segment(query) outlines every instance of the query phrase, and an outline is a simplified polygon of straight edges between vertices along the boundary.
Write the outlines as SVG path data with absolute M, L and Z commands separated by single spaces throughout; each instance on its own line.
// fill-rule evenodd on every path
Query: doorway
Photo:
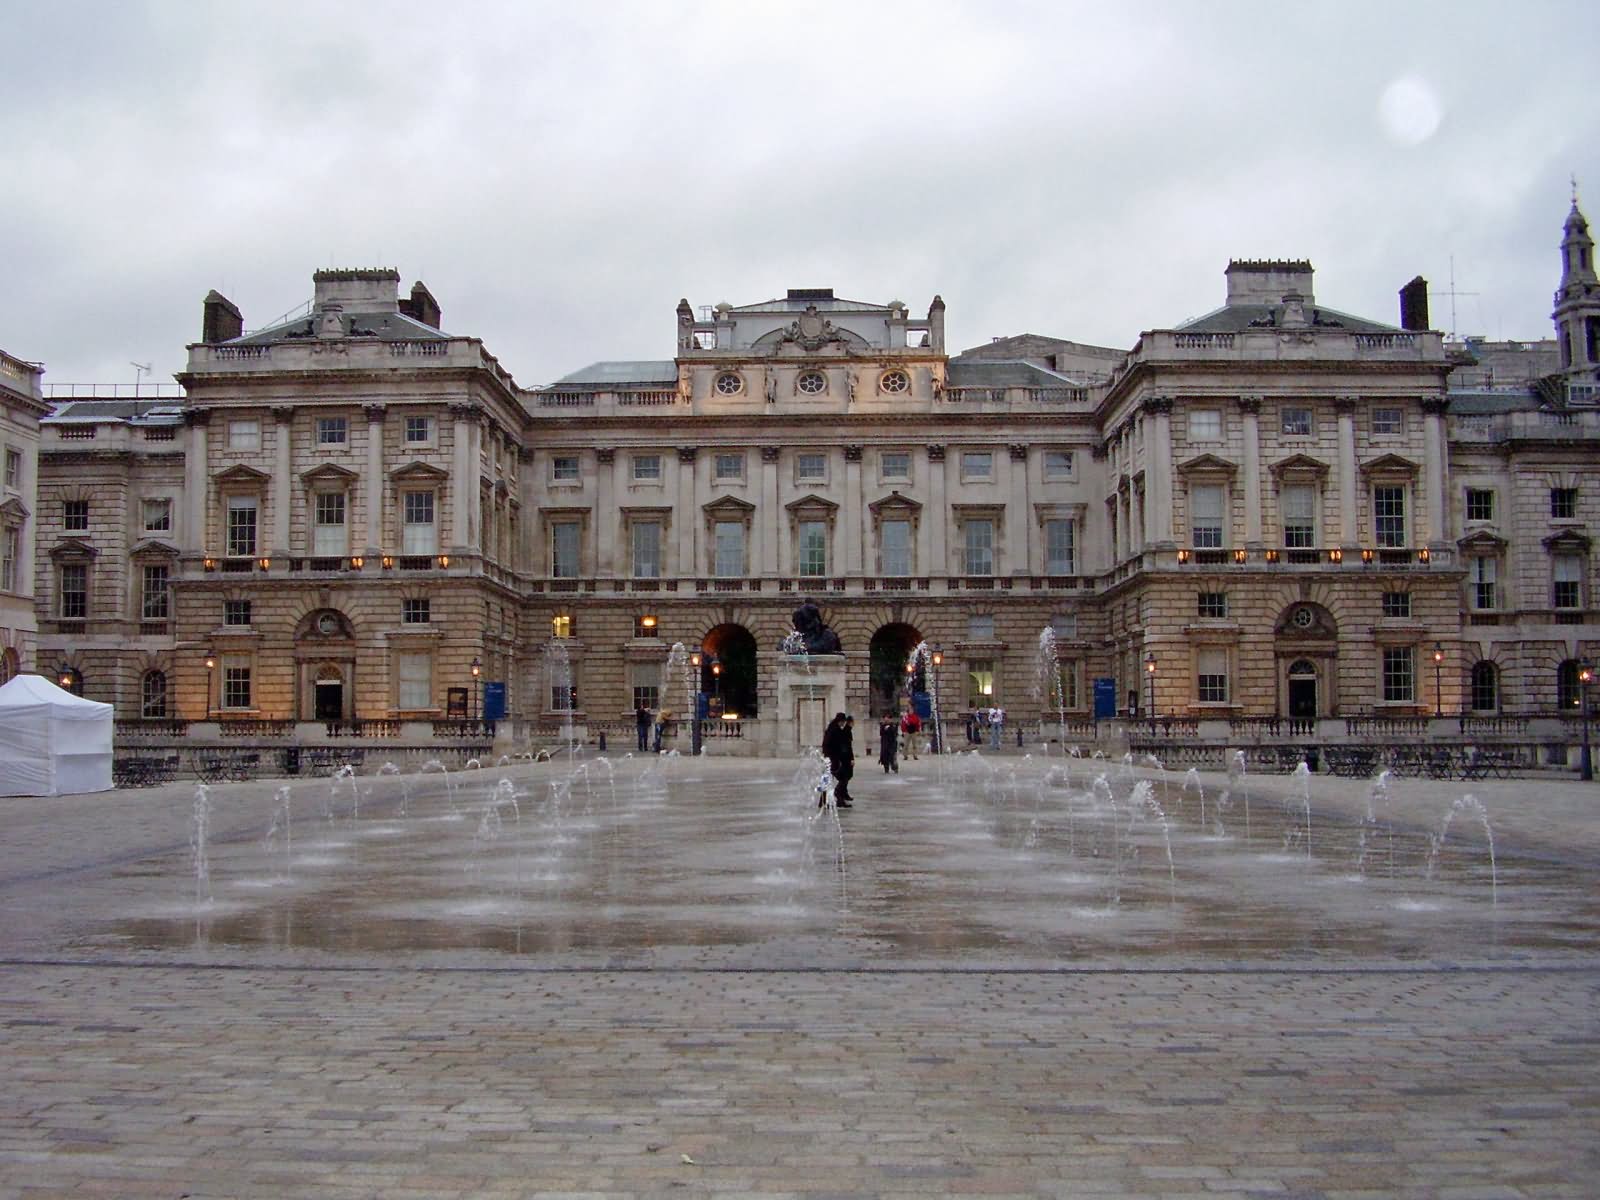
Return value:
M 325 674 L 315 679 L 313 688 L 314 719 L 320 721 L 338 721 L 343 719 L 344 714 L 342 677 L 337 675 L 330 677 Z
M 1318 715 L 1318 680 L 1315 666 L 1307 660 L 1301 658 L 1290 665 L 1288 673 L 1288 714 L 1291 719 L 1315 720 Z

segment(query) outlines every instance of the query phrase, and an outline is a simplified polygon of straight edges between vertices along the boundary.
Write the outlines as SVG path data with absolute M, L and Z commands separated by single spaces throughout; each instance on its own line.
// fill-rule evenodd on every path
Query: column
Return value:
M 845 465 L 844 574 L 857 578 L 863 574 L 863 524 L 868 516 L 863 496 L 862 466 L 863 446 L 847 444 L 844 448 Z
M 1346 395 L 1335 398 L 1335 408 L 1337 413 L 1339 514 L 1337 536 L 1338 544 L 1352 551 L 1359 545 L 1359 496 L 1357 474 L 1355 430 L 1355 415 L 1358 405 L 1358 397 Z
M 677 481 L 677 498 L 674 517 L 676 527 L 678 548 L 678 574 L 683 577 L 701 574 L 695 555 L 695 533 L 699 523 L 694 504 L 695 466 L 698 447 L 679 447 L 677 453 L 678 464 Z
M 452 418 L 452 469 L 449 483 L 450 519 L 449 545 L 454 552 L 464 552 L 468 546 L 470 513 L 476 494 L 476 462 L 472 455 L 475 448 L 472 432 L 476 427 L 479 415 L 476 409 L 467 405 L 451 405 L 449 411 Z
M 780 518 L 778 481 L 779 447 L 763 446 L 761 450 L 761 476 L 760 507 L 757 515 L 759 547 L 752 547 L 751 563 L 760 562 L 759 573 L 769 577 L 779 574 L 779 555 Z M 759 560 L 754 556 L 759 548 Z
M 357 531 L 352 529 L 351 546 L 364 545 L 364 553 L 370 559 L 376 559 L 382 552 L 385 505 L 385 482 L 383 472 L 383 442 L 385 426 L 386 408 L 381 404 L 369 404 L 364 406 L 367 423 L 366 465 L 362 483 L 362 496 L 365 515 L 364 540 L 356 536 Z
M 1164 397 L 1154 397 L 1144 401 L 1144 411 L 1150 416 L 1150 448 L 1154 477 L 1150 480 L 1149 527 L 1152 543 L 1166 547 L 1174 545 L 1173 512 L 1173 471 L 1171 429 L 1172 399 Z
M 1260 548 L 1263 543 L 1262 516 L 1262 490 L 1260 452 L 1259 417 L 1262 402 L 1260 396 L 1241 396 L 1238 402 L 1242 414 L 1243 434 L 1241 477 L 1245 506 L 1245 522 L 1244 539 L 1246 548 Z
M 950 571 L 947 544 L 950 515 L 946 498 L 946 447 L 942 445 L 929 445 L 926 450 L 929 481 L 929 505 L 925 516 L 927 553 L 923 561 L 923 573 L 931 575 L 948 575 Z
M 278 406 L 271 409 L 275 422 L 275 464 L 272 489 L 273 495 L 273 509 L 271 555 L 275 557 L 287 556 L 290 545 L 290 518 L 293 502 L 291 463 L 292 424 L 294 409 L 289 406 Z M 309 538 L 306 549 L 310 550 Z
M 1448 397 L 1434 396 L 1423 398 L 1425 448 L 1425 512 L 1418 524 L 1417 544 L 1442 544 L 1446 539 L 1445 504 L 1445 414 L 1449 405 Z
M 1028 447 L 1026 443 L 1011 443 L 1008 448 L 1008 477 L 1006 481 L 1005 536 L 1006 555 L 1010 570 L 1006 572 L 1006 563 L 997 563 L 997 572 L 1018 576 L 1030 574 L 1030 533 L 1032 526 L 1028 518 L 1027 495 L 1027 481 L 1029 466 Z
M 188 433 L 188 444 L 185 462 L 185 511 L 183 515 L 183 529 L 182 544 L 186 553 L 203 554 L 206 549 L 207 530 L 208 466 L 207 425 L 211 411 L 204 408 L 187 408 L 183 413 Z
M 594 524 L 596 577 L 601 578 L 615 578 L 617 574 L 617 554 L 623 531 L 613 499 L 615 492 L 615 449 L 611 447 L 596 448 L 596 501 L 594 515 Z

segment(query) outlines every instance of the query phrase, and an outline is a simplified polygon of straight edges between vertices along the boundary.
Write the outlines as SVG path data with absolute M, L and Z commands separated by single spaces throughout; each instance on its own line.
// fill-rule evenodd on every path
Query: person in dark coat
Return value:
M 838 713 L 824 732 L 821 748 L 824 756 L 828 761 L 835 783 L 834 798 L 838 808 L 853 807 L 847 784 L 853 775 L 854 763 L 853 738 L 852 734 L 853 722 L 845 713 Z M 819 799 L 819 808 L 824 801 Z
M 652 716 L 648 707 L 641 702 L 636 709 L 635 715 L 638 749 L 641 753 L 648 751 L 652 724 Z
M 880 750 L 879 761 L 887 775 L 891 770 L 898 774 L 898 760 L 899 718 L 897 713 L 889 713 L 882 718 L 879 729 Z

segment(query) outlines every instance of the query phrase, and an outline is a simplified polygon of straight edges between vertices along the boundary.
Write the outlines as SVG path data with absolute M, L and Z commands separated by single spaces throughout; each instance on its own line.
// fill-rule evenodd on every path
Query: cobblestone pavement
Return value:
M 1339 943 L 1318 952 L 1189 961 L 1108 952 L 1053 963 L 967 942 L 902 964 L 886 951 L 831 968 L 826 953 L 756 969 L 730 967 L 686 940 L 609 963 L 553 953 L 415 958 L 399 953 L 202 952 L 192 947 L 130 956 L 71 938 L 46 917 L 117 902 L 186 841 L 192 786 L 123 795 L 6 802 L 7 839 L 0 851 L 0 1197 L 957 1196 L 1592 1197 L 1600 1193 L 1600 962 L 1583 939 L 1567 954 L 1493 946 L 1477 957 L 1378 959 Z M 1563 861 L 1565 897 L 1593 904 L 1595 823 L 1584 791 L 1507 783 L 1485 803 L 1510 806 L 1503 841 Z M 886 858 L 912 796 L 861 778 L 847 836 L 864 858 L 880 838 Z M 239 785 L 230 814 L 265 819 L 274 804 L 271 785 Z M 1361 789 L 1318 782 L 1321 803 L 1360 807 Z M 706 769 L 731 788 L 771 767 L 725 764 Z M 1446 792 L 1411 797 L 1430 822 Z

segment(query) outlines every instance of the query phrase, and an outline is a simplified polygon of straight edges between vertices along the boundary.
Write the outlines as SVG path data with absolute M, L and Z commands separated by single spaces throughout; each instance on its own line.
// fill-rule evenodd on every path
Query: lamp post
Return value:
M 713 697 L 718 711 L 716 716 L 720 717 L 722 707 L 720 685 L 722 670 L 722 664 L 719 658 L 713 656 L 710 663 L 713 680 Z
M 1433 659 L 1435 667 L 1436 683 L 1436 717 L 1442 717 L 1442 666 L 1444 659 L 1444 651 L 1441 642 L 1437 642 L 1433 652 Z
M 212 713 L 211 709 L 213 674 L 216 664 L 215 658 L 209 655 L 203 660 L 207 672 L 206 687 L 206 721 L 210 721 Z
M 470 669 L 472 680 L 472 697 L 473 707 L 471 716 L 474 721 L 478 720 L 479 704 L 478 689 L 481 672 L 481 660 L 475 656 L 471 662 Z
M 1579 692 L 1582 720 L 1582 738 L 1580 764 L 1580 779 L 1584 781 L 1592 781 L 1594 777 L 1591 753 L 1590 732 L 1591 715 L 1587 689 L 1593 678 L 1593 670 L 1588 663 L 1582 663 L 1578 672 Z
M 703 677 L 701 672 L 703 657 L 699 651 L 690 655 L 690 664 L 694 671 L 695 683 L 695 691 L 692 712 L 688 714 L 691 721 L 691 756 L 697 756 L 701 753 L 702 743 L 702 733 L 700 721 L 700 710 L 703 693 Z
M 1153 727 L 1155 719 L 1155 679 L 1157 668 L 1157 660 L 1152 648 L 1147 653 L 1144 663 L 1149 683 L 1149 699 L 1148 703 L 1149 717 Z
M 933 667 L 932 680 L 933 702 L 933 719 L 932 723 L 931 752 L 936 755 L 942 753 L 942 730 L 940 718 L 941 711 L 939 697 L 939 669 L 943 662 L 942 650 L 935 649 L 931 656 Z

